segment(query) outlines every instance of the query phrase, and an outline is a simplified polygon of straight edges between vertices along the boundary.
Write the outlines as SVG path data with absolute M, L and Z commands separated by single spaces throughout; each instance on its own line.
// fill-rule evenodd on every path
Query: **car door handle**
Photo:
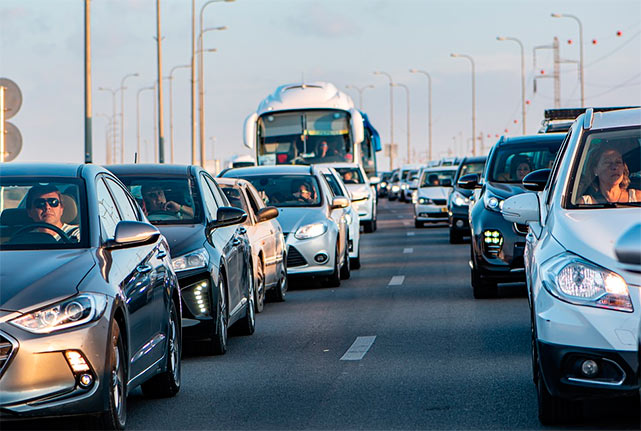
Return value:
M 238 238 L 235 238 L 232 240 L 232 244 L 233 246 L 237 246 L 241 244 L 242 240 Z
M 245 234 L 247 231 L 245 227 L 241 226 L 238 228 L 238 232 L 241 234 Z
M 137 272 L 141 274 L 145 274 L 150 272 L 152 269 L 153 268 L 149 265 L 145 264 L 141 265 L 138 265 L 136 268 Z
M 163 249 L 159 249 L 157 254 L 157 258 L 161 259 L 167 256 L 167 252 Z

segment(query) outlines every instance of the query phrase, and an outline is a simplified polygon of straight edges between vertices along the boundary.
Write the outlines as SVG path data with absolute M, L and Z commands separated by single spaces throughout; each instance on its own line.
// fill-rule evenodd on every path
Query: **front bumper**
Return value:
M 463 206 L 451 205 L 448 212 L 448 223 L 450 228 L 456 231 L 461 235 L 465 236 L 470 235 L 470 228 L 468 218 L 468 206 Z
M 318 237 L 300 240 L 295 238 L 293 233 L 286 235 L 287 257 L 287 271 L 288 275 L 297 276 L 325 276 L 333 274 L 336 250 L 336 234 L 329 230 Z M 314 258 L 319 258 L 323 256 L 326 258 L 321 264 Z
M 414 213 L 416 221 L 448 221 L 448 216 L 447 209 L 446 205 L 425 204 L 414 204 Z
M 353 204 L 353 209 L 358 213 L 361 224 L 365 222 L 371 221 L 373 218 L 373 212 L 372 208 L 373 206 L 372 199 L 370 196 L 367 200 Z
M 213 332 L 216 322 L 215 310 L 214 306 L 217 300 L 218 289 L 214 288 L 216 285 L 212 280 L 210 271 L 206 268 L 187 271 L 177 273 L 178 281 L 181 290 L 183 339 L 189 340 L 209 338 Z

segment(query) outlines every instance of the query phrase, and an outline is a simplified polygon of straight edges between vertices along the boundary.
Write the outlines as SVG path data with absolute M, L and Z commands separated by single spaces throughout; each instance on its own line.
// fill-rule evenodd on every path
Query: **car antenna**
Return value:
M 138 162 L 138 152 L 135 152 L 134 155 L 134 164 L 137 164 Z

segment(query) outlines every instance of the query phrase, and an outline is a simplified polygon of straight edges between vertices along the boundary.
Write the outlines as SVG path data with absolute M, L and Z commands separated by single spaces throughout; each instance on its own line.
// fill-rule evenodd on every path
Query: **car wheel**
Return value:
M 344 255 L 343 264 L 341 267 L 340 274 L 340 278 L 343 280 L 349 279 L 351 275 L 351 264 L 349 256 L 349 252 L 347 247 L 346 245 Z
M 153 377 L 148 381 L 142 384 L 141 388 L 145 396 L 154 398 L 161 397 L 173 397 L 179 392 L 181 383 L 181 355 L 182 349 L 181 336 L 178 315 L 175 303 L 171 300 L 170 318 L 168 330 L 167 345 L 167 367 L 166 371 Z
M 263 266 L 261 261 L 257 267 L 257 273 L 255 279 L 254 297 L 255 309 L 256 313 L 260 313 L 264 310 L 265 294 L 265 279 Z
M 538 411 L 539 420 L 542 424 L 547 426 L 559 424 L 566 424 L 580 419 L 582 404 L 578 401 L 569 400 L 552 395 L 548 390 L 545 383 L 541 372 L 539 368 L 536 387 L 537 391 Z
M 486 281 L 482 279 L 477 268 L 473 264 L 473 268 L 471 268 L 471 283 L 473 290 L 473 294 L 475 299 L 479 299 L 492 298 L 497 296 L 497 287 L 496 283 Z
M 361 268 L 360 251 L 360 240 L 359 243 L 357 251 L 357 255 L 355 258 L 351 258 L 350 261 L 351 269 L 359 269 Z
M 364 232 L 366 233 L 370 233 L 374 232 L 375 228 L 375 224 L 374 220 L 372 220 L 364 222 Z
M 286 295 L 288 288 L 288 278 L 287 273 L 286 266 L 285 262 L 287 261 L 285 253 L 283 255 L 283 263 L 282 268 L 277 286 L 272 288 L 268 291 L 269 299 L 276 302 L 281 302 L 285 301 Z
M 102 413 L 99 418 L 98 428 L 105 429 L 123 430 L 126 426 L 127 419 L 126 396 L 126 385 L 127 379 L 126 366 L 127 362 L 123 342 L 118 323 L 114 320 L 111 326 L 111 335 L 108 350 L 109 363 L 108 388 L 109 395 L 108 406 L 108 410 Z
M 449 232 L 449 242 L 452 244 L 458 244 L 463 242 L 463 238 L 461 234 L 454 229 L 450 227 Z
M 327 283 L 329 287 L 339 287 L 341 283 L 340 272 L 340 266 L 338 250 L 338 245 L 335 252 L 335 260 L 333 273 L 327 278 Z
M 255 316 L 254 289 L 253 270 L 250 266 L 248 269 L 248 278 L 249 276 L 248 284 L 247 299 L 245 312 L 245 316 L 238 324 L 242 335 L 252 335 L 255 331 Z
M 415 221 L 415 228 L 420 228 L 424 227 L 424 223 L 420 221 L 416 220 Z
M 210 352 L 217 355 L 225 354 L 227 349 L 228 325 L 227 307 L 226 298 L 226 286 L 224 278 L 221 273 L 219 277 L 215 319 L 214 332 L 210 341 Z

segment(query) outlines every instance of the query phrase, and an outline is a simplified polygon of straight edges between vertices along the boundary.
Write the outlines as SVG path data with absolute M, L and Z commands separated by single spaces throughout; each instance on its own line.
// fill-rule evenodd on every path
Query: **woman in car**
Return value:
M 585 191 L 583 196 L 579 199 L 579 203 L 584 204 L 612 203 L 621 202 L 641 202 L 641 191 L 636 189 L 629 188 L 630 182 L 628 165 L 624 162 L 620 152 L 616 147 L 605 144 L 592 151 L 584 172 L 584 177 L 592 180 Z

